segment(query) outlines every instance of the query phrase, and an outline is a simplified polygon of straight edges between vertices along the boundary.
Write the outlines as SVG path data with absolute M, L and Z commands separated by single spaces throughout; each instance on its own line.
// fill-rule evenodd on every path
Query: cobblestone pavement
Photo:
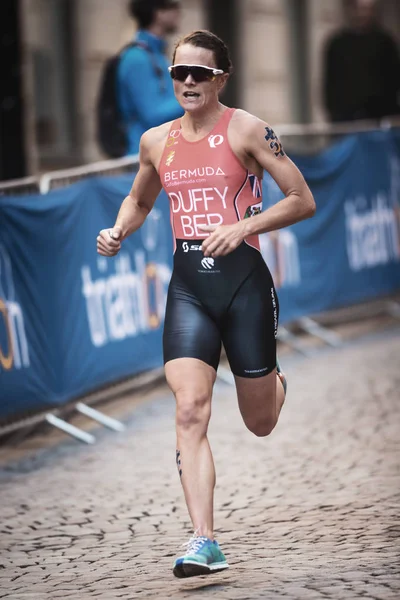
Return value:
M 101 598 L 106 600 L 139 598 L 172 599 L 201 598 L 234 599 L 323 599 L 346 600 L 356 598 L 395 600 L 400 599 L 400 531 L 399 514 L 400 470 L 400 332 L 366 339 L 337 350 L 321 351 L 318 356 L 284 364 L 289 376 L 288 398 L 277 429 L 267 440 L 253 437 L 241 422 L 232 388 L 220 383 L 215 394 L 210 436 L 217 468 L 216 517 L 217 537 L 232 567 L 225 573 L 178 581 L 171 572 L 172 559 L 191 532 L 175 467 L 174 410 L 172 396 L 163 387 L 154 401 L 137 405 L 123 417 L 128 429 L 121 434 L 99 429 L 95 446 L 86 446 L 64 437 L 62 443 L 15 462 L 11 459 L 0 471 L 0 599 L 70 599 Z

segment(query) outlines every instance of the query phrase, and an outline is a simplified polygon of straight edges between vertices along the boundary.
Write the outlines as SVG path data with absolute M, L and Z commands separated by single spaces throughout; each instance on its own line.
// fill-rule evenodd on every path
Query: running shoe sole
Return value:
M 214 573 L 220 572 L 229 568 L 228 563 L 217 563 L 213 565 L 205 565 L 194 561 L 189 563 L 189 561 L 175 566 L 173 570 L 174 575 L 179 578 L 190 577 L 204 575 L 208 575 Z
M 181 564 L 174 566 L 173 571 L 174 576 L 178 578 L 184 578 L 185 576 L 185 574 L 183 570 L 183 565 Z

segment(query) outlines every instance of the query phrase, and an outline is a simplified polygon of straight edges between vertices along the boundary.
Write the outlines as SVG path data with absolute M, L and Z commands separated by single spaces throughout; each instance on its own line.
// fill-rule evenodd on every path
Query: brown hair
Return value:
M 227 46 L 218 36 L 207 30 L 198 30 L 190 33 L 179 40 L 175 47 L 173 55 L 173 65 L 175 62 L 176 50 L 182 45 L 187 44 L 209 50 L 213 52 L 217 68 L 222 70 L 226 73 L 232 73 L 232 65 Z

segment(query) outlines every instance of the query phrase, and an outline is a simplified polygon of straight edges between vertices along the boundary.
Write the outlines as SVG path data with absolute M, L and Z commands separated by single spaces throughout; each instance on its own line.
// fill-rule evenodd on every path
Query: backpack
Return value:
M 126 125 L 119 105 L 118 96 L 118 67 L 122 55 L 127 48 L 139 47 L 145 50 L 150 56 L 153 68 L 160 81 L 163 90 L 165 89 L 164 74 L 162 69 L 156 62 L 153 54 L 149 47 L 143 42 L 135 41 L 126 46 L 116 55 L 107 60 L 103 70 L 99 91 L 96 110 L 97 128 L 97 137 L 100 148 L 105 154 L 111 158 L 118 158 L 126 155 L 128 144 L 126 129 Z

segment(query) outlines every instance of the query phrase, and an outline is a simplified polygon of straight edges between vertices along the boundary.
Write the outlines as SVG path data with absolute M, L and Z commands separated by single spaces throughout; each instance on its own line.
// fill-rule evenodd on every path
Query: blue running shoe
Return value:
M 173 572 L 176 577 L 181 578 L 203 575 L 214 573 L 227 569 L 229 566 L 224 555 L 220 549 L 216 540 L 212 541 L 206 537 L 202 536 L 193 536 L 186 545 L 186 553 L 175 560 L 173 567 Z

